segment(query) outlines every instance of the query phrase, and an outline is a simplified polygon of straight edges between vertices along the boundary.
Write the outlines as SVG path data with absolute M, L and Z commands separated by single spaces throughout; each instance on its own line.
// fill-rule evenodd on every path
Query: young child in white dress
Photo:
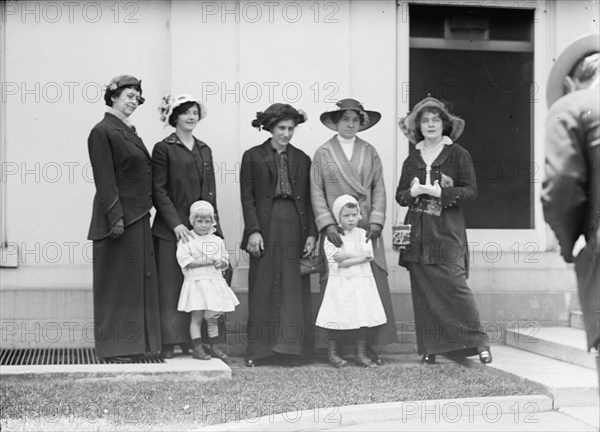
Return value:
M 366 352 L 367 328 L 386 324 L 387 318 L 377 288 L 370 264 L 374 257 L 371 240 L 366 241 L 366 231 L 358 227 L 358 223 L 361 218 L 359 205 L 356 199 L 349 195 L 342 195 L 335 200 L 332 211 L 338 223 L 344 231 L 342 248 L 337 248 L 325 238 L 324 243 L 324 250 L 328 260 L 329 275 L 322 304 L 317 315 L 316 326 L 329 329 L 329 341 L 328 358 L 331 365 L 338 368 L 347 364 L 337 351 L 337 330 L 356 330 L 356 347 L 355 364 L 365 367 L 376 367 Z
M 203 317 L 207 322 L 207 331 L 209 338 L 216 338 L 219 332 L 218 319 L 222 313 L 234 311 L 239 302 L 237 298 L 226 282 L 221 271 L 229 266 L 228 254 L 223 240 L 214 234 L 216 230 L 216 222 L 213 206 L 206 201 L 195 201 L 190 208 L 190 222 L 192 226 L 192 240 L 186 242 L 179 240 L 176 254 L 177 260 L 183 271 L 184 279 L 178 304 L 178 311 L 191 312 L 190 333 L 193 349 L 192 357 L 196 359 L 207 360 L 212 356 L 204 350 L 201 335 L 201 326 Z

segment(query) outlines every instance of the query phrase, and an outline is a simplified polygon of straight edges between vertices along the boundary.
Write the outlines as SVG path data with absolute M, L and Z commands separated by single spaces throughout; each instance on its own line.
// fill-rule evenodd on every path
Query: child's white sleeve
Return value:
M 222 263 L 223 262 L 229 264 L 229 257 L 224 240 L 220 238 L 219 237 L 220 242 L 219 249 L 219 254 L 218 256 Z
M 194 261 L 194 256 L 193 258 L 190 243 L 185 243 L 181 240 L 178 242 L 176 254 L 177 261 L 182 269 L 186 268 L 188 265 Z
M 325 237 L 323 244 L 325 257 L 327 261 L 329 269 L 337 271 L 338 267 L 338 263 L 335 260 L 335 255 L 341 251 L 341 249 L 337 247 L 332 243 Z
M 366 254 L 371 258 L 374 258 L 374 253 L 371 239 L 370 238 L 367 242 L 363 242 L 363 249 Z

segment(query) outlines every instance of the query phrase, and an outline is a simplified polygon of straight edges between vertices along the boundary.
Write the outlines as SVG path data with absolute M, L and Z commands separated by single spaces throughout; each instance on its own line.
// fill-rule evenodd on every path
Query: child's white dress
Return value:
M 193 239 L 186 243 L 179 241 L 176 254 L 177 260 L 183 271 L 184 279 L 178 304 L 178 310 L 186 312 L 197 310 L 207 310 L 215 312 L 229 312 L 234 311 L 239 302 L 237 298 L 223 277 L 222 272 L 211 265 L 190 268 L 186 268 L 189 264 L 199 258 L 207 260 L 223 261 L 228 262 L 228 256 L 223 239 L 213 234 L 201 236 L 190 230 Z
M 328 260 L 329 276 L 322 304 L 317 315 L 316 326 L 333 330 L 357 329 L 361 327 L 373 327 L 387 323 L 387 317 L 380 299 L 370 263 L 366 262 L 361 264 L 343 268 L 339 268 L 333 257 L 336 252 L 358 253 L 361 249 L 373 257 L 372 241 L 366 242 L 365 229 L 355 228 L 341 236 L 344 245 L 339 249 L 325 238 L 324 249 Z

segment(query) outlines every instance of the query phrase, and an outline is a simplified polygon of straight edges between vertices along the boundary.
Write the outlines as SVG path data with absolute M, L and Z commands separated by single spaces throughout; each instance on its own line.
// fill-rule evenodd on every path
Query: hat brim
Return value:
M 366 130 L 370 128 L 379 122 L 381 118 L 381 113 L 374 111 L 364 110 L 367 114 L 369 118 L 369 122 L 359 126 L 358 131 L 359 132 Z M 338 131 L 337 125 L 332 120 L 332 114 L 340 111 L 344 111 L 352 108 L 348 108 L 341 110 L 330 111 L 323 113 L 320 117 L 320 121 L 328 128 L 334 131 Z
M 207 110 L 205 105 L 197 98 L 189 97 L 184 97 L 178 98 L 170 105 L 166 115 L 165 123 L 167 123 L 173 112 L 177 107 L 185 103 L 190 102 L 197 103 L 200 108 L 200 112 L 199 121 L 205 118 L 207 114 Z
M 452 126 L 452 130 L 449 137 L 455 142 L 462 134 L 464 130 L 465 124 L 464 120 L 448 112 L 444 105 L 436 99 L 429 97 L 416 104 L 411 113 L 410 113 L 399 121 L 399 126 L 404 135 L 407 137 L 412 144 L 417 144 L 418 140 L 416 134 L 416 118 L 418 113 L 425 108 L 430 107 L 434 107 L 440 109 L 447 115 Z
M 596 34 L 591 34 L 578 39 L 570 44 L 560 55 L 554 64 L 549 74 L 546 92 L 547 106 L 549 107 L 558 99 L 564 95 L 564 79 L 571 71 L 577 62 L 587 54 L 600 51 L 600 35 Z

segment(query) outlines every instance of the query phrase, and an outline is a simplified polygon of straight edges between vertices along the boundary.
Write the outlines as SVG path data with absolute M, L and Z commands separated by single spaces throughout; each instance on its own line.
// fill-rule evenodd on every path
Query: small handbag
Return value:
M 396 223 L 392 227 L 392 246 L 395 251 L 403 250 L 407 248 L 410 244 L 411 240 L 411 224 L 399 224 L 397 218 L 398 220 L 398 212 L 396 215 Z
M 327 264 L 325 256 L 321 252 L 321 242 L 320 236 L 312 253 L 312 254 L 307 257 L 303 257 L 299 259 L 300 265 L 301 276 L 317 273 L 324 273 L 327 269 Z

